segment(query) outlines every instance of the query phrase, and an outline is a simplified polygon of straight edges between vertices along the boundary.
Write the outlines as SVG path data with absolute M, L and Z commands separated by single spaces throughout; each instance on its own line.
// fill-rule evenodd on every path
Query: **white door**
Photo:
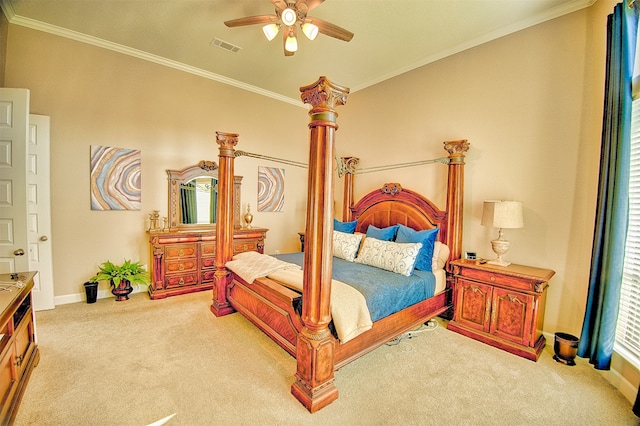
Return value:
M 0 88 L 0 273 L 7 273 L 28 271 L 29 267 L 27 239 L 27 204 L 26 175 L 29 103 L 29 91 L 25 89 L 18 89 Z
M 29 118 L 29 127 L 27 153 L 27 221 L 28 257 L 30 271 L 40 271 L 34 279 L 33 298 L 33 306 L 36 311 L 51 309 L 55 308 L 52 263 L 51 219 L 50 196 L 50 117 L 31 114 Z

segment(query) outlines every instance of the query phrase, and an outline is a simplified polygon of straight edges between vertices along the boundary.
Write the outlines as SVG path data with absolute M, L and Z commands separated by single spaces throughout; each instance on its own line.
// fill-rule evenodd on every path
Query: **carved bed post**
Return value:
M 238 134 L 216 132 L 216 140 L 219 145 L 218 197 L 216 220 L 216 270 L 214 275 L 213 292 L 213 299 L 211 309 L 216 316 L 223 316 L 235 311 L 227 299 L 227 287 L 231 281 L 231 272 L 224 266 L 233 257 L 234 213 L 234 166 L 235 152 L 234 147 L 238 141 Z
M 445 242 L 451 250 L 450 261 L 461 258 L 462 244 L 463 216 L 464 184 L 464 164 L 465 154 L 469 148 L 469 144 L 466 140 L 444 141 L 444 149 L 449 152 L 448 179 L 448 187 L 446 205 L 446 209 L 448 213 L 447 220 L 447 241 Z
M 342 221 L 347 222 L 353 220 L 352 208 L 354 203 L 354 176 L 356 167 L 359 162 L 359 158 L 355 157 L 341 157 L 342 165 L 344 169 L 344 178 L 343 201 L 343 210 Z
M 301 318 L 304 326 L 297 339 L 296 358 L 297 362 L 296 381 L 292 384 L 291 393 L 311 412 L 315 412 L 337 399 L 338 391 L 334 384 L 334 350 L 335 341 L 328 327 L 331 320 L 330 307 L 330 299 L 332 275 L 333 190 L 333 181 L 334 135 L 337 128 L 335 106 L 345 105 L 349 89 L 332 84 L 326 77 L 321 77 L 314 84 L 300 88 L 302 101 L 312 106 L 310 113 L 310 148 L 308 180 L 308 192 L 303 277 L 303 301 Z

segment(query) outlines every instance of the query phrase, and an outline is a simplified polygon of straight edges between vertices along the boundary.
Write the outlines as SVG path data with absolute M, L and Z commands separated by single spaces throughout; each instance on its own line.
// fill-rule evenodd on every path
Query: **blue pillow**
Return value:
M 345 233 L 348 233 L 353 234 L 355 231 L 357 223 L 357 221 L 347 222 L 343 222 L 339 221 L 336 219 L 334 219 L 334 230 Z
M 421 231 L 417 231 L 400 224 L 395 241 L 399 243 L 412 243 L 421 242 L 423 245 L 416 260 L 415 269 L 427 271 L 432 271 L 432 262 L 434 246 L 439 230 L 439 228 Z
M 396 225 L 384 228 L 378 228 L 373 225 L 369 225 L 366 233 L 366 237 L 371 237 L 383 241 L 393 241 L 396 235 L 399 225 Z

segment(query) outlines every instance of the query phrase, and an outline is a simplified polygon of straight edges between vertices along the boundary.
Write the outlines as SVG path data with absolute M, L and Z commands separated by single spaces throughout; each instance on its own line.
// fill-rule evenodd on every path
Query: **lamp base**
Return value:
M 510 246 L 510 242 L 503 239 L 502 228 L 499 231 L 499 238 L 491 241 L 492 250 L 496 253 L 497 257 L 496 259 L 487 262 L 488 264 L 500 266 L 505 267 L 511 264 L 501 258 L 508 251 Z
M 489 261 L 486 263 L 488 264 L 505 267 L 510 265 L 511 263 L 512 262 L 505 261 L 499 258 L 497 258 L 497 259 Z

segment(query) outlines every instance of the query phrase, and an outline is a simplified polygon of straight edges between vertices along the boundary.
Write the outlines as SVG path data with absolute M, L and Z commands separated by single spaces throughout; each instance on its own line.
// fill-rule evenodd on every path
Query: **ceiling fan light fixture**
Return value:
M 311 23 L 304 23 L 302 26 L 302 30 L 305 35 L 311 40 L 314 40 L 318 34 L 318 30 L 319 30 L 317 26 Z
M 269 41 L 273 40 L 278 33 L 280 28 L 278 24 L 272 23 L 264 26 L 263 27 L 263 31 L 268 41 Z
M 285 49 L 289 52 L 296 52 L 298 48 L 297 40 L 295 36 L 294 38 L 290 33 L 286 40 L 285 45 Z
M 286 7 L 281 13 L 281 19 L 284 24 L 288 26 L 294 25 L 297 20 L 297 14 L 292 8 Z

